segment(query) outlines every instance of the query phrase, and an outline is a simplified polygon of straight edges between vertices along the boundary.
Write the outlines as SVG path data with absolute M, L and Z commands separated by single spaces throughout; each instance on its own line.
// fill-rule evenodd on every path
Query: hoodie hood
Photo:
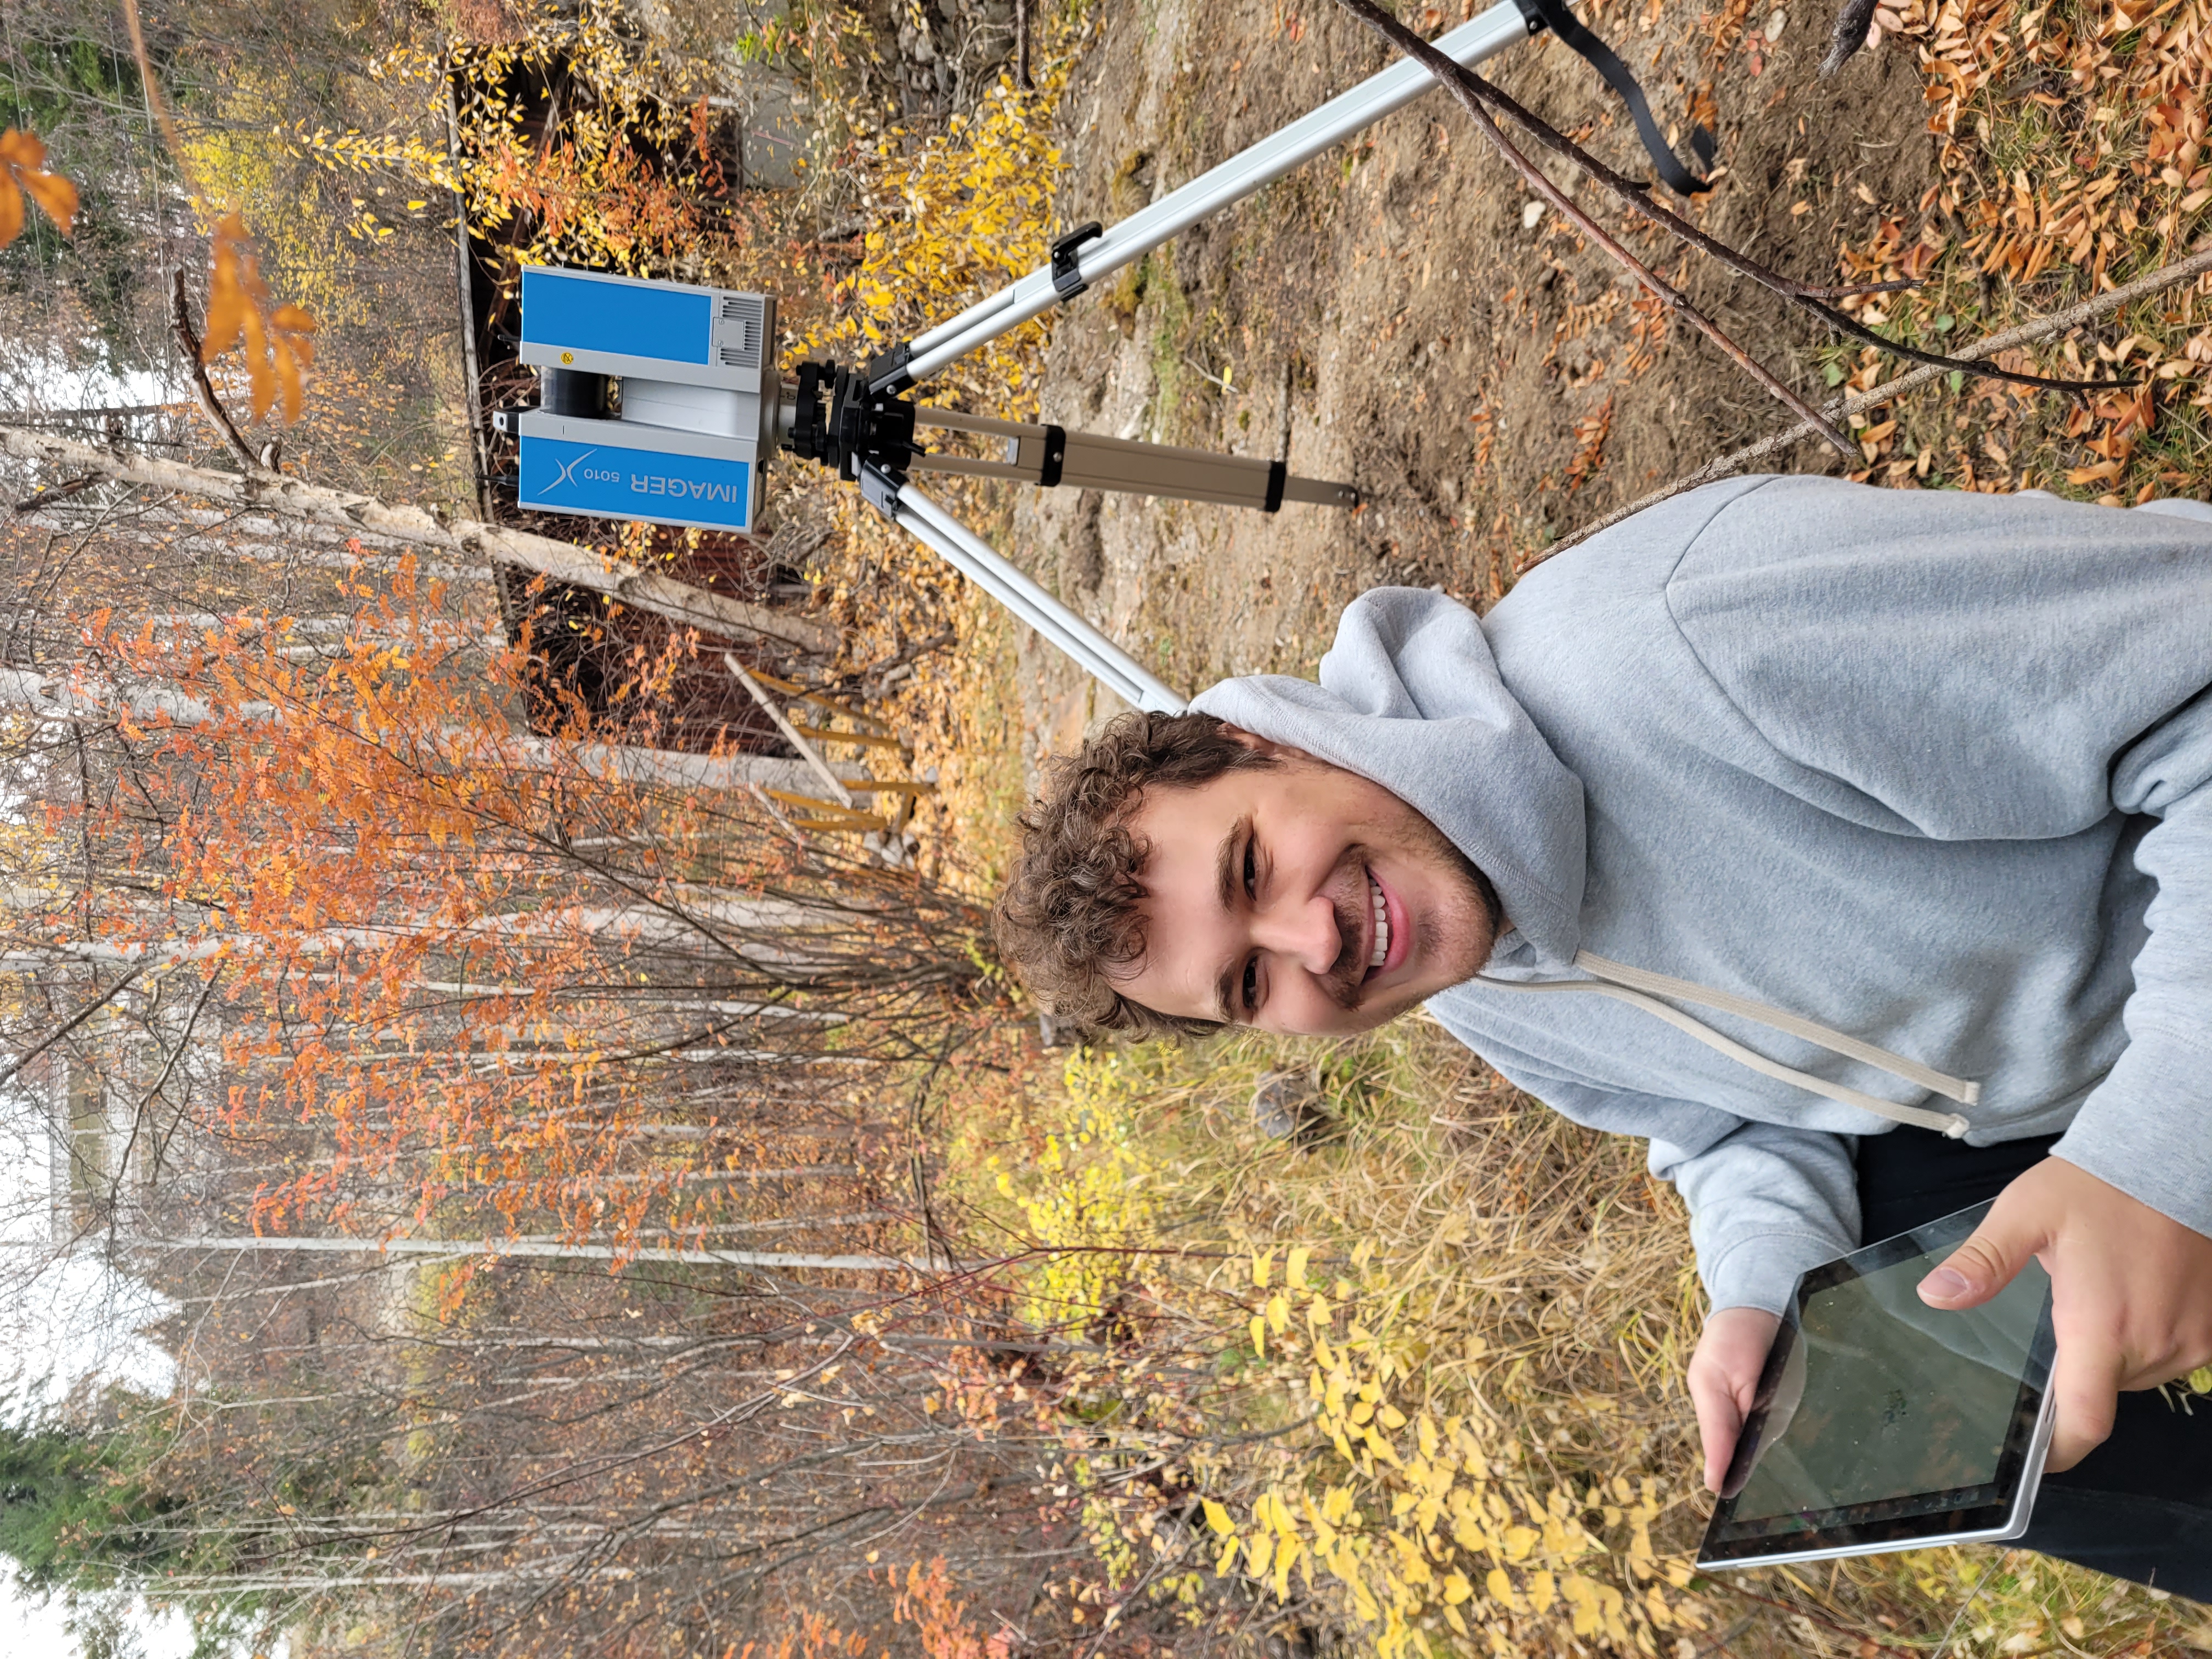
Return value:
M 1344 611 L 1334 646 L 1320 664 L 1320 684 L 1281 675 L 1226 679 L 1200 695 L 1191 708 L 1378 783 L 1420 811 L 1491 879 L 1510 925 L 1497 944 L 1489 965 L 1531 971 L 1563 970 L 1577 955 L 1585 875 L 1584 793 L 1504 684 L 1474 613 L 1420 589 L 1384 588 L 1368 592 Z

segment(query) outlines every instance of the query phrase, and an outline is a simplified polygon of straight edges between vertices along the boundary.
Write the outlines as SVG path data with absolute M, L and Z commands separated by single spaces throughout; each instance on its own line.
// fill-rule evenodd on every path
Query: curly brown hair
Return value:
M 1213 715 L 1129 712 L 1115 718 L 1075 754 L 1051 761 L 1043 793 L 1018 820 L 1024 842 L 1014 871 L 994 911 L 994 929 L 1002 959 L 1044 1009 L 1090 1035 L 1111 1032 L 1137 1036 L 1196 1036 L 1218 1029 L 1218 1021 L 1160 1014 L 1123 996 L 1114 984 L 1118 973 L 1142 962 L 1146 951 L 1140 876 L 1150 849 L 1127 826 L 1146 789 L 1196 787 L 1233 771 L 1272 767 L 1276 757 L 1247 746 Z

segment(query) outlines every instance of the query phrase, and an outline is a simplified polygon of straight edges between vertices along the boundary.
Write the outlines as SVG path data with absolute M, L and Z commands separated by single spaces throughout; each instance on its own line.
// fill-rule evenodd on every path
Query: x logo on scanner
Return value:
M 547 487 L 549 493 L 573 481 L 574 470 L 586 459 L 596 453 L 596 449 L 586 451 L 560 465 L 557 476 Z

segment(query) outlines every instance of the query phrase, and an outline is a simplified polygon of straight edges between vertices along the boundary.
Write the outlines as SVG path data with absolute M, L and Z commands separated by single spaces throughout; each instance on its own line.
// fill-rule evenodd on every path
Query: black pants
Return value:
M 2045 1478 L 2034 1509 L 2033 1524 L 2019 1546 L 2197 1600 L 2212 1600 L 2212 1399 L 2193 1398 L 2191 1411 L 2152 1390 L 2121 1394 L 2113 1435 L 2072 1469 Z M 1995 1196 L 2009 1181 L 2043 1158 L 2053 1141 L 2034 1138 L 1980 1149 L 1920 1129 L 1903 1127 L 1860 1142 L 1856 1170 L 1863 1214 L 1862 1239 L 1871 1243 Z

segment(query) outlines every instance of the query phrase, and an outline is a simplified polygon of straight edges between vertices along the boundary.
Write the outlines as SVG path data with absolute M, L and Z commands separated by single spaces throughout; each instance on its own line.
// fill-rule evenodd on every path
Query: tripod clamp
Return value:
M 863 372 L 827 362 L 805 362 L 799 367 L 795 398 L 786 406 L 787 421 L 780 434 L 783 449 L 833 469 L 843 481 L 859 481 L 862 462 L 903 478 L 915 453 L 915 410 L 912 403 L 891 389 L 871 390 L 870 380 L 877 365 Z
M 1089 285 L 1081 275 L 1076 254 L 1084 243 L 1103 236 L 1103 223 L 1094 220 L 1077 227 L 1053 242 L 1050 248 L 1050 269 L 1052 285 L 1061 304 L 1068 303 L 1085 291 Z

